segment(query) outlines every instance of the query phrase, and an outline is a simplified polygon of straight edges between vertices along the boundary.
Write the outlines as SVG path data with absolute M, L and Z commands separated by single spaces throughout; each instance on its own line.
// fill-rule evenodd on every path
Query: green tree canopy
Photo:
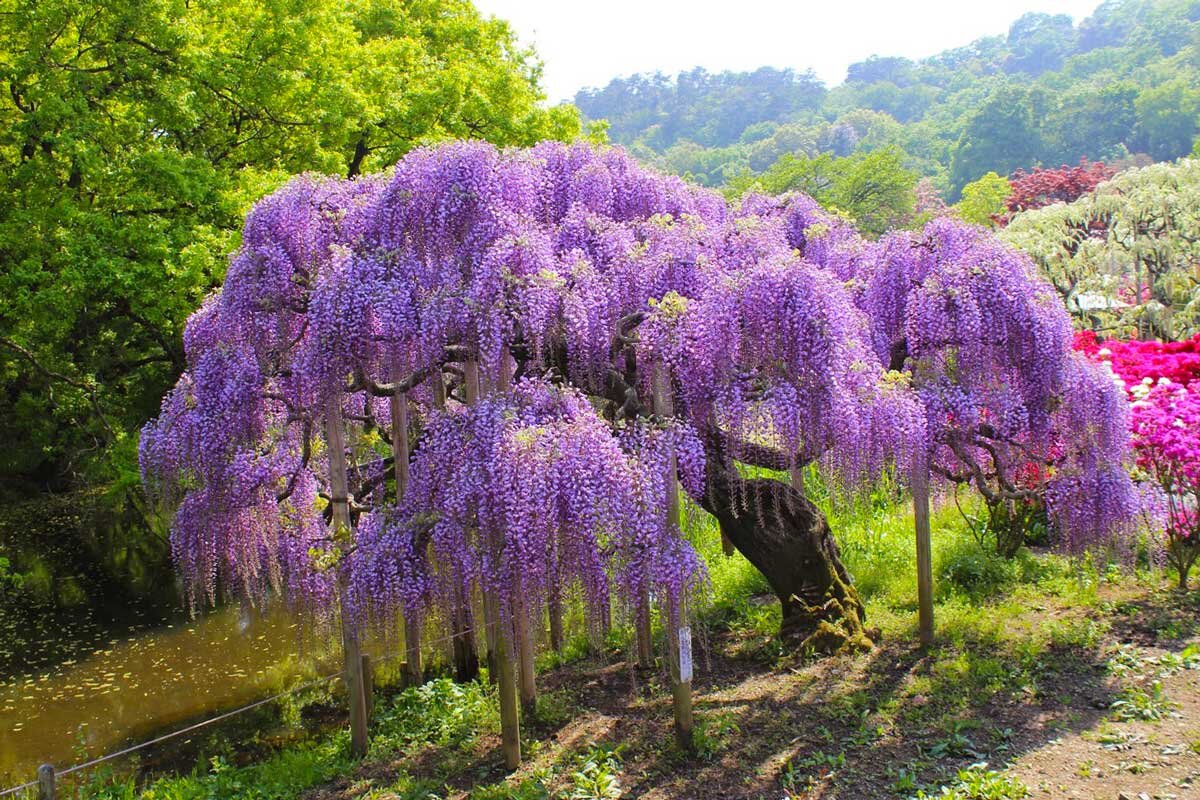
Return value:
M 825 152 L 815 157 L 791 154 L 785 155 L 760 175 L 743 174 L 731 182 L 731 192 L 737 194 L 753 189 L 773 194 L 798 191 L 808 194 L 824 206 L 853 218 L 862 231 L 878 236 L 887 230 L 907 224 L 913 218 L 917 175 L 904 166 L 904 154 L 896 147 L 885 147 L 871 152 L 860 152 L 840 158 Z
M 88 0 L 0 0 L 0 163 L 3 198 L 0 208 L 0 416 L 4 443 L 0 473 L 54 484 L 86 464 L 79 455 L 132 447 L 130 432 L 155 412 L 158 399 L 182 368 L 181 331 L 185 316 L 219 282 L 247 205 L 292 173 L 311 170 L 352 175 L 393 162 L 415 145 L 449 137 L 473 137 L 511 145 L 578 135 L 579 119 L 573 107 L 543 109 L 538 84 L 540 65 L 529 51 L 519 48 L 507 23 L 482 17 L 467 0 L 233 0 L 218 3 L 151 0 L 137 3 Z
M 966 221 L 985 226 L 993 226 L 995 217 L 1006 210 L 1005 202 L 1011 189 L 1008 179 L 993 172 L 989 172 L 979 179 L 964 186 L 961 199 L 955 207 L 960 216 Z

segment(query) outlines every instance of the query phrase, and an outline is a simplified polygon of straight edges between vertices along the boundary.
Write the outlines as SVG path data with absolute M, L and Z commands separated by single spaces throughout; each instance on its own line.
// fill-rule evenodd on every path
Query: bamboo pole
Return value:
M 689 751 L 693 749 L 693 709 L 691 685 L 692 678 L 690 629 L 681 624 L 680 608 L 668 602 L 666 635 L 674 714 L 674 727 L 677 741 L 682 750 Z M 673 398 L 669 369 L 665 364 L 657 362 L 653 374 L 653 404 L 655 415 L 664 418 L 674 417 Z M 678 530 L 680 523 L 680 509 L 676 457 L 673 451 L 668 455 L 665 479 L 667 494 L 665 511 L 668 525 Z
M 919 613 L 919 635 L 922 645 L 933 644 L 934 634 L 931 545 L 929 483 L 929 470 L 926 453 L 921 452 L 915 460 L 913 469 L 912 486 L 916 548 Z
M 365 757 L 368 747 L 368 720 L 362 668 L 362 657 L 357 630 L 346 609 L 345 600 L 347 593 L 345 571 L 342 569 L 339 584 L 342 602 L 340 615 L 343 646 L 345 681 L 350 709 L 351 752 L 354 757 Z M 340 395 L 328 401 L 326 412 L 326 440 L 329 452 L 330 489 L 334 537 L 344 554 L 353 544 L 352 538 L 345 456 L 345 445 Z

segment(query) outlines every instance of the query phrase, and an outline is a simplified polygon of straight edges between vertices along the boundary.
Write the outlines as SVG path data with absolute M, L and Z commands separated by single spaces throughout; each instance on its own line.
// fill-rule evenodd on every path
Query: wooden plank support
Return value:
M 56 791 L 56 775 L 54 767 L 49 764 L 42 764 L 37 771 L 37 796 L 38 800 L 56 800 L 57 796 Z
M 516 653 L 518 662 L 519 694 L 522 711 L 527 719 L 532 720 L 536 718 L 535 642 L 530 629 L 528 610 L 524 604 L 519 586 L 513 600 L 514 630 L 516 641 Z
M 392 423 L 391 433 L 396 489 L 396 501 L 398 505 L 406 493 L 409 480 L 410 449 L 407 393 L 397 392 L 389 398 Z M 406 659 L 402 666 L 404 686 L 417 686 L 423 683 L 423 675 L 421 653 L 421 626 L 418 618 L 412 614 L 406 614 L 404 622 Z M 393 362 L 391 373 L 394 380 L 400 379 L 402 370 L 398 362 Z

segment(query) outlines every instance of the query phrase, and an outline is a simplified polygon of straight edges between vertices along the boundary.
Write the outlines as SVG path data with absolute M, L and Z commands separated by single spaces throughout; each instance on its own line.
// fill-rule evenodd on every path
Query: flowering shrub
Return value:
M 1074 347 L 1094 360 L 1108 362 L 1115 374 L 1129 386 L 1149 378 L 1153 382 L 1164 377 L 1175 384 L 1187 384 L 1200 377 L 1200 334 L 1179 342 L 1162 342 L 1151 340 L 1106 340 L 1101 342 L 1093 331 L 1086 330 L 1075 334 Z
M 1131 404 L 1131 427 L 1138 474 L 1154 488 L 1150 510 L 1156 524 L 1164 526 L 1167 557 L 1178 573 L 1181 588 L 1186 588 L 1189 572 L 1200 553 L 1200 375 L 1200 335 L 1181 342 L 1098 340 L 1092 331 L 1084 331 L 1075 336 L 1075 347 L 1090 357 L 1111 367 L 1117 383 L 1125 389 Z
M 1162 491 L 1158 496 L 1162 523 L 1165 527 L 1167 557 L 1178 572 L 1180 588 L 1186 589 L 1190 569 L 1200 554 L 1200 405 L 1200 384 L 1184 386 L 1161 377 L 1153 386 L 1142 383 L 1133 386 L 1132 428 L 1138 468 Z

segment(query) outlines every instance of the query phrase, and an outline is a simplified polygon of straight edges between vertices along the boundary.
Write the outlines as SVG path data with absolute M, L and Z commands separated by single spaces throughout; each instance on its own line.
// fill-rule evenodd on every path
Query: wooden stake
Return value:
M 512 638 L 510 626 L 501 624 L 498 603 L 494 602 L 488 605 L 492 610 L 487 625 L 496 629 L 496 644 L 497 676 L 501 721 L 502 745 L 506 768 L 510 770 L 516 770 L 521 764 L 520 726 L 517 702 L 516 678 L 511 644 Z
M 552 586 L 549 590 L 547 614 L 549 619 L 549 635 L 550 647 L 556 652 L 561 652 L 563 644 L 562 602 L 558 587 Z
M 364 692 L 366 711 L 368 719 L 373 712 L 374 690 L 374 675 L 372 663 L 369 654 L 364 653 L 361 657 Z
M 420 686 L 423 682 L 423 673 L 421 647 L 421 624 L 414 614 L 405 615 L 405 638 L 406 660 L 404 664 L 404 680 L 406 686 Z
M 513 601 L 514 629 L 518 662 L 519 691 L 522 710 L 527 719 L 535 719 L 536 713 L 535 650 L 533 637 L 530 630 L 528 613 L 518 586 Z
M 389 400 L 392 423 L 391 433 L 396 489 L 396 499 L 397 505 L 405 495 L 409 479 L 409 468 L 410 452 L 407 393 L 396 392 Z M 418 620 L 414 614 L 406 614 L 404 622 L 406 659 L 403 665 L 403 681 L 406 686 L 417 686 L 423 683 L 423 675 L 421 653 L 421 627 Z M 401 369 L 397 363 L 393 363 L 392 372 L 393 378 L 400 378 Z
M 502 611 L 500 598 L 484 588 L 483 597 L 489 655 L 489 674 L 494 675 L 498 688 L 501 719 L 502 744 L 506 766 L 510 771 L 515 769 L 521 764 L 520 726 L 517 705 L 517 685 L 514 661 L 513 635 L 511 625 L 502 622 L 505 617 Z M 464 395 L 467 405 L 473 405 L 478 402 L 480 394 L 480 372 L 478 362 L 472 359 L 464 362 Z M 489 543 L 494 555 L 498 555 L 502 544 L 492 532 L 489 536 Z M 513 609 L 510 605 L 508 619 L 512 616 Z
M 451 614 L 451 646 L 456 682 L 465 683 L 472 681 L 477 677 L 479 667 L 473 632 L 473 617 L 470 606 L 471 597 L 463 591 L 459 581 L 455 581 L 455 602 Z M 444 377 L 439 369 L 432 377 L 431 382 L 434 409 L 445 410 L 447 397 Z
M 643 588 L 638 597 L 634 611 L 635 615 L 636 649 L 636 663 L 639 668 L 650 669 L 654 667 L 654 659 L 648 590 Z
M 341 617 L 345 679 L 350 710 L 351 752 L 354 757 L 365 757 L 368 747 L 368 720 L 362 668 L 362 656 L 356 628 L 346 609 L 345 599 L 348 595 L 344 570 L 339 581 L 342 602 Z M 353 545 L 345 457 L 345 445 L 340 395 L 328 401 L 326 412 L 326 440 L 329 452 L 329 464 L 332 522 L 335 539 L 344 554 Z
M 679 610 L 673 606 L 668 608 L 666 634 L 668 645 L 676 737 L 679 745 L 684 751 L 691 751 L 693 746 L 693 716 L 691 682 L 691 652 L 690 629 L 681 625 Z M 656 362 L 653 376 L 653 405 L 655 414 L 663 419 L 673 417 L 673 396 L 669 369 L 664 363 Z M 676 457 L 672 450 L 667 459 L 665 482 L 667 489 L 666 512 L 668 525 L 678 530 L 680 523 L 679 489 L 677 479 Z
M 931 645 L 934 637 L 930 516 L 929 485 L 929 472 L 925 454 L 920 454 L 915 461 L 912 479 L 912 485 L 915 531 L 919 611 L 919 635 L 922 645 Z
M 37 769 L 38 793 L 38 800 L 56 800 L 56 774 L 53 766 L 49 764 L 43 764 Z

